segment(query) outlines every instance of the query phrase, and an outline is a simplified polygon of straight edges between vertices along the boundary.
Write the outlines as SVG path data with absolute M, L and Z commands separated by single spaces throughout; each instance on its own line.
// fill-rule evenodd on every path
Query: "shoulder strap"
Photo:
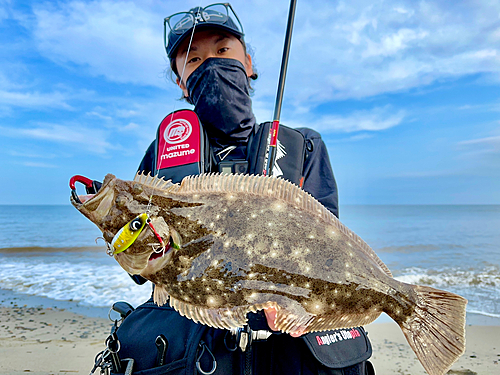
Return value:
M 273 176 L 280 176 L 300 186 L 302 185 L 303 169 L 306 146 L 305 138 L 300 132 L 294 129 L 281 125 L 278 137 L 278 147 L 276 160 L 273 172 Z M 249 174 L 262 174 L 266 157 L 268 138 L 271 125 L 271 122 L 267 122 L 260 125 L 251 136 L 248 147 L 247 158 L 249 165 Z

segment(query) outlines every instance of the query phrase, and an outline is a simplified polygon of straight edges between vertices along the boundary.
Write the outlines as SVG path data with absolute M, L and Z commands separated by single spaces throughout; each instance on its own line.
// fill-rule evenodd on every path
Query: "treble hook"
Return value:
M 107 248 L 106 253 L 107 255 L 112 257 L 114 252 L 113 248 L 112 248 L 110 243 L 106 241 L 103 237 L 98 237 L 95 239 L 95 243 L 98 244 L 97 241 L 100 239 L 104 241 Z
M 162 257 L 164 256 L 166 251 L 166 247 L 161 245 L 162 244 L 149 244 L 152 246 L 153 252 L 158 254 L 163 252 Z

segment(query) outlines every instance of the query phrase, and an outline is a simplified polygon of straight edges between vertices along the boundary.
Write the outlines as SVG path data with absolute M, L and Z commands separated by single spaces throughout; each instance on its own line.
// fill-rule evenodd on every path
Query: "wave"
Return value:
M 489 265 L 479 269 L 446 268 L 439 270 L 427 270 L 419 268 L 411 268 L 403 270 L 395 278 L 400 281 L 411 284 L 426 285 L 445 290 L 461 295 L 468 300 L 467 312 L 496 318 L 500 316 L 500 274 L 500 267 L 496 265 Z
M 445 249 L 450 250 L 467 249 L 471 246 L 466 246 L 462 244 L 446 243 L 440 243 L 438 244 L 418 244 L 412 245 L 390 246 L 380 247 L 373 249 L 378 253 L 400 253 L 405 254 L 421 252 L 432 252 L 441 250 Z
M 138 305 L 148 299 L 152 289 L 149 283 L 142 286 L 136 285 L 117 263 L 103 252 L 103 248 L 93 247 L 81 247 L 67 248 L 70 253 L 65 256 L 60 254 L 61 248 L 28 248 L 13 248 L 6 250 L 23 253 L 12 257 L 8 254 L 0 255 L 2 262 L 0 269 L 0 288 L 26 294 L 42 296 L 58 300 L 69 300 L 78 301 L 83 305 L 106 307 L 118 300 L 124 300 L 134 305 Z M 399 270 L 396 279 L 406 283 L 432 286 L 436 288 L 448 290 L 469 299 L 468 312 L 494 317 L 500 317 L 500 265 L 486 265 L 478 269 L 445 268 L 432 270 L 415 267 Z M 33 256 L 37 251 L 43 256 Z
M 9 259 L 2 263 L 0 270 L 0 288 L 26 294 L 43 296 L 57 300 L 67 300 L 78 301 L 85 305 L 100 307 L 106 307 L 119 300 L 124 300 L 137 305 L 147 300 L 151 293 L 151 287 L 146 284 L 142 286 L 136 285 L 128 275 L 118 264 L 97 264 L 90 262 L 74 263 L 58 260 L 50 262 L 36 260 L 30 263 L 17 259 Z
M 494 288 L 500 284 L 500 267 L 496 265 L 490 265 L 479 269 L 445 268 L 438 270 L 428 270 L 415 267 L 404 269 L 399 271 L 395 278 L 400 281 L 411 284 L 416 284 L 434 286 L 449 286 L 472 287 L 489 287 Z
M 388 253 L 412 253 L 416 252 L 435 251 L 440 249 L 441 247 L 437 245 L 407 245 L 403 246 L 388 246 L 375 249 L 377 251 L 375 252 Z
M 468 309 L 467 312 L 469 313 L 476 314 L 489 317 L 496 318 L 500 318 L 500 314 L 488 313 L 483 311 L 471 310 Z
M 13 253 L 36 253 L 34 252 L 43 253 L 68 252 L 84 252 L 105 251 L 105 248 L 101 246 L 83 246 L 69 247 L 65 246 L 57 247 L 52 246 L 48 247 L 34 246 L 28 246 L 26 247 L 14 247 L 0 248 L 0 253 L 12 254 Z

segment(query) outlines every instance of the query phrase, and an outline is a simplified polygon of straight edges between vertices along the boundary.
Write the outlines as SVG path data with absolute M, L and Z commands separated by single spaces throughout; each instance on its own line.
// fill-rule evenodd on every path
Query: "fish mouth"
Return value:
M 78 208 L 84 205 L 98 197 L 100 197 L 106 193 L 109 189 L 109 185 L 117 178 L 111 174 L 107 174 L 101 186 L 97 192 L 93 194 L 78 195 L 74 194 L 70 194 L 70 200 L 73 205 Z M 78 200 L 74 198 L 77 196 Z
M 133 275 L 137 274 L 146 278 L 156 273 L 167 265 L 171 260 L 174 254 L 177 250 L 178 246 L 174 241 L 175 234 L 174 236 L 170 236 L 168 242 L 166 241 L 165 248 L 161 248 L 158 243 L 157 249 L 152 249 L 151 252 L 147 252 L 140 254 L 129 254 L 127 250 L 114 255 L 116 260 L 124 270 Z
M 164 249 L 160 248 L 158 250 L 160 251 L 153 251 L 148 260 L 149 261 L 153 261 L 164 256 L 167 253 L 173 250 L 174 250 L 175 247 L 173 238 L 170 236 L 168 241 Z
M 152 252 L 148 259 L 147 266 L 140 272 L 141 276 L 146 277 L 157 272 L 161 269 L 165 267 L 170 261 L 177 247 L 172 236 L 170 236 L 168 241 L 164 249 L 160 248 L 156 251 Z
M 114 193 L 113 188 L 116 182 L 116 177 L 109 173 L 105 178 L 101 187 L 96 194 L 88 194 L 82 195 L 70 194 L 70 201 L 74 207 L 78 209 L 81 213 L 98 226 L 102 218 L 107 215 L 112 206 L 114 199 Z
M 82 205 L 83 204 L 90 200 L 98 194 L 87 194 L 85 195 L 79 195 L 78 197 Z M 74 200 L 74 199 L 72 196 L 71 198 Z

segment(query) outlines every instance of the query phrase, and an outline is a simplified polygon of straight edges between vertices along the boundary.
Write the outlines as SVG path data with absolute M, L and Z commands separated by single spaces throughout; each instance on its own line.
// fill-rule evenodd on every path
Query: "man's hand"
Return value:
M 276 313 L 277 313 L 276 309 L 272 308 L 266 308 L 264 310 L 269 328 L 274 331 L 278 331 L 275 324 L 276 318 Z M 290 334 L 290 336 L 295 337 L 299 337 L 304 334 L 304 330 L 300 330 L 298 331 Z

